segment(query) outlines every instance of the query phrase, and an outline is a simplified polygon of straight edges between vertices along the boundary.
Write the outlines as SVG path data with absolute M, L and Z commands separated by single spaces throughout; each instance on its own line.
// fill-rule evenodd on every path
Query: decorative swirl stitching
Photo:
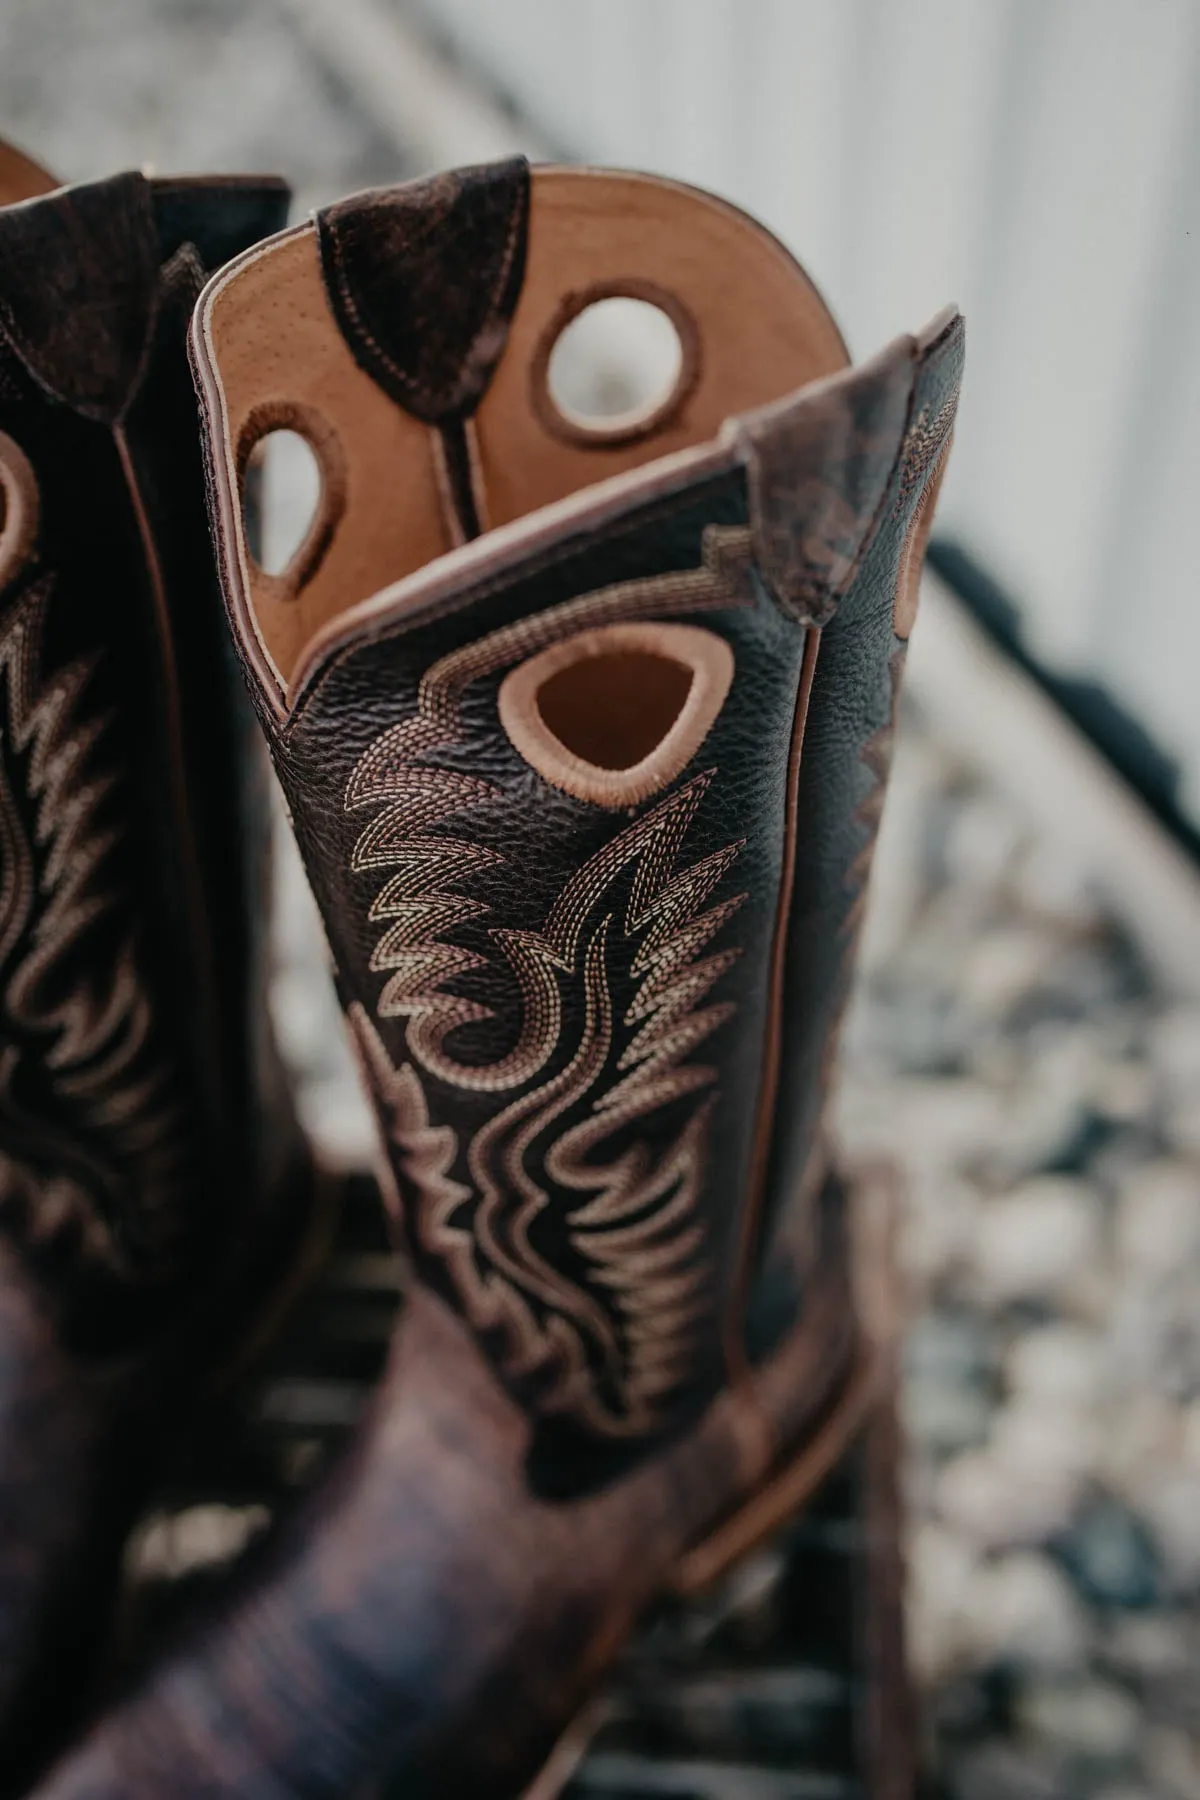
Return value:
M 577 1051 L 559 1074 L 514 1101 L 484 1125 L 466 1147 L 472 1187 L 450 1176 L 460 1147 L 452 1129 L 432 1125 L 420 1078 L 409 1063 L 397 1072 L 364 1008 L 352 1008 L 352 1018 L 403 1169 L 417 1197 L 417 1239 L 445 1262 L 470 1323 L 503 1334 L 502 1368 L 513 1381 L 538 1376 L 540 1412 L 569 1412 L 607 1436 L 641 1436 L 653 1429 L 693 1366 L 701 1321 L 708 1310 L 713 1271 L 697 1206 L 704 1184 L 711 1095 L 694 1111 L 657 1161 L 637 1141 L 605 1166 L 587 1160 L 616 1130 L 715 1083 L 716 1069 L 687 1060 L 734 1011 L 732 1003 L 701 1004 L 741 952 L 735 948 L 692 961 L 740 907 L 745 893 L 698 911 L 741 851 L 739 842 L 674 875 L 675 856 L 714 772 L 696 778 L 590 859 L 563 889 L 546 928 L 558 947 L 547 960 L 569 977 L 581 961 L 584 1019 Z M 595 1096 L 589 1116 L 551 1142 L 542 1159 L 547 1180 L 588 1199 L 568 1214 L 572 1243 L 606 1300 L 567 1278 L 537 1253 L 530 1230 L 551 1199 L 529 1168 L 530 1154 L 556 1121 L 595 1090 L 610 1062 L 615 1032 L 607 968 L 611 913 L 599 921 L 581 955 L 582 930 L 621 871 L 638 860 L 624 924 L 626 938 L 642 937 L 629 967 L 643 978 L 623 1018 L 636 1032 L 616 1059 L 620 1076 Z M 453 1216 L 478 1194 L 473 1231 L 454 1225 Z M 546 1325 L 539 1325 L 531 1301 L 551 1309 Z
M 6 751 L 25 758 L 25 789 L 35 808 L 31 842 L 2 761 L 0 765 L 0 842 L 5 864 L 0 881 L 0 977 L 7 1016 L 19 1030 L 49 1043 L 38 1055 L 55 1093 L 74 1102 L 96 1137 L 94 1147 L 23 1110 L 13 1087 L 24 1055 L 16 1043 L 5 1047 L 0 1071 L 0 1096 L 13 1140 L 0 1158 L 0 1210 L 19 1215 L 28 1240 L 46 1243 L 71 1225 L 85 1256 L 128 1278 L 134 1273 L 128 1236 L 104 1212 L 97 1195 L 119 1193 L 135 1181 L 143 1236 L 135 1254 L 149 1259 L 141 1274 L 160 1275 L 176 1248 L 170 1225 L 181 1209 L 170 1204 L 185 1179 L 173 1070 L 163 1055 L 147 1056 L 153 1012 L 140 981 L 131 936 L 122 940 L 106 964 L 60 991 L 61 967 L 86 930 L 114 910 L 118 897 L 103 885 L 103 869 L 119 833 L 101 822 L 103 807 L 117 785 L 116 773 L 95 767 L 108 718 L 80 719 L 95 660 L 79 658 L 45 679 L 41 671 L 41 647 L 52 584 L 48 577 L 25 591 L 0 624 L 0 676 L 7 677 Z M 45 1179 L 14 1148 L 37 1144 L 63 1173 Z
M 899 519 L 907 508 L 911 495 L 943 447 L 953 427 L 960 395 L 960 383 L 956 382 L 935 413 L 928 404 L 921 407 L 906 434 L 900 453 L 900 472 L 896 498 L 892 510 L 893 519 Z
M 614 585 L 505 628 L 438 661 L 421 680 L 416 714 L 383 733 L 365 750 L 346 784 L 345 809 L 383 806 L 360 834 L 350 860 L 354 871 L 391 870 L 367 916 L 386 927 L 372 952 L 371 969 L 386 976 L 377 1016 L 406 1018 L 409 1061 L 396 1069 L 367 1010 L 356 1004 L 350 1014 L 399 1164 L 414 1194 L 416 1241 L 444 1263 L 469 1323 L 500 1340 L 499 1364 L 509 1380 L 534 1384 L 541 1413 L 568 1413 L 607 1436 L 641 1436 L 661 1425 L 671 1401 L 692 1373 L 714 1278 L 710 1245 L 697 1209 L 705 1177 L 715 1068 L 688 1060 L 735 1010 L 729 1002 L 704 1003 L 740 953 L 737 948 L 701 955 L 747 897 L 742 893 L 703 910 L 743 847 L 736 842 L 681 872 L 676 867 L 684 838 L 715 772 L 699 774 L 606 844 L 565 883 L 540 933 L 496 927 L 489 933 L 521 989 L 522 1017 L 516 1045 L 489 1065 L 462 1064 L 446 1047 L 458 1025 L 493 1016 L 491 1009 L 442 988 L 465 971 L 487 966 L 488 958 L 445 940 L 458 924 L 487 912 L 483 902 L 451 890 L 502 858 L 465 838 L 425 836 L 428 827 L 503 796 L 483 779 L 428 765 L 427 756 L 462 743 L 460 701 L 469 685 L 591 624 L 739 604 L 748 579 L 749 532 L 709 528 L 701 569 Z M 580 1038 L 566 1066 L 495 1113 L 464 1147 L 451 1127 L 433 1121 L 418 1068 L 463 1092 L 500 1093 L 528 1086 L 561 1047 L 564 987 L 580 988 Z M 567 1216 L 571 1244 L 589 1274 L 575 1282 L 538 1252 L 530 1233 L 551 1198 L 534 1172 L 539 1144 L 591 1094 L 590 1112 L 551 1140 L 541 1156 L 544 1180 L 581 1201 Z M 638 1140 L 603 1165 L 588 1160 L 615 1132 L 678 1100 L 704 1095 L 657 1158 Z M 627 869 L 631 881 L 623 924 L 636 991 L 616 1032 L 609 981 L 614 916 L 603 899 Z M 470 1227 L 454 1221 L 476 1199 Z M 454 1177 L 463 1153 L 471 1185 Z
M 423 840 L 423 828 L 500 797 L 498 788 L 478 778 L 428 766 L 427 756 L 462 743 L 461 699 L 471 684 L 591 625 L 728 607 L 739 602 L 749 585 L 750 533 L 744 528 L 706 528 L 701 568 L 614 584 L 517 622 L 441 659 L 426 672 L 419 685 L 417 713 L 375 738 L 354 768 L 344 796 L 347 812 L 372 804 L 387 806 L 361 833 L 350 860 L 353 871 L 396 867 L 404 871 L 402 891 L 391 886 L 373 902 L 371 917 L 395 905 L 397 923 L 375 947 L 371 967 L 390 976 L 378 1002 L 378 1016 L 408 1018 L 410 1050 L 430 1073 L 471 1092 L 500 1092 L 518 1087 L 541 1070 L 558 1041 L 562 1021 L 558 976 L 572 955 L 569 886 L 541 941 L 516 931 L 493 930 L 492 937 L 505 956 L 522 996 L 520 1038 L 508 1054 L 489 1066 L 465 1064 L 448 1052 L 445 1040 L 461 1025 L 494 1016 L 488 1006 L 440 991 L 444 982 L 484 963 L 475 953 L 443 943 L 440 933 L 466 916 L 463 899 L 443 889 L 441 882 L 482 866 L 495 855 L 459 838 Z M 424 868 L 435 885 L 422 890 L 414 879 Z M 459 859 L 456 872 L 430 848 Z

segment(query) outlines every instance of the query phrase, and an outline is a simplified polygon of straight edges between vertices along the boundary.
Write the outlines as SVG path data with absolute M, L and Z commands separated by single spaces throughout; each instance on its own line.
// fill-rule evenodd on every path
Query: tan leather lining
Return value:
M 797 264 L 768 232 L 730 206 L 682 185 L 642 176 L 550 167 L 533 170 L 528 269 L 504 356 L 468 431 L 475 499 L 484 529 L 498 528 L 599 482 L 715 438 L 724 420 L 846 366 L 847 354 L 827 311 Z M 232 488 L 240 481 L 238 454 L 255 419 L 303 413 L 330 492 L 344 475 L 344 506 L 333 524 L 327 515 L 282 581 L 256 568 L 246 554 L 239 505 L 227 508 L 245 606 L 244 626 L 271 685 L 286 691 L 314 638 L 342 614 L 462 544 L 435 433 L 394 405 L 357 364 L 340 336 L 325 296 L 314 229 L 306 225 L 281 235 L 232 265 L 207 291 L 200 330 L 225 411 Z M 684 368 L 675 392 L 652 416 L 612 432 L 575 432 L 539 400 L 548 354 L 564 322 L 602 293 L 652 298 L 673 316 L 684 342 Z
M 27 457 L 14 440 L 6 434 L 0 432 L 0 590 L 4 589 L 28 558 L 36 537 L 38 517 L 38 492 L 36 478 Z
M 0 205 L 6 206 L 41 196 L 56 189 L 60 184 L 54 176 L 42 166 L 10 143 L 0 139 Z
M 511 580 L 514 569 L 528 575 L 563 558 L 583 532 L 596 532 L 607 527 L 618 536 L 636 527 L 628 516 L 631 505 L 638 503 L 637 525 L 643 525 L 657 508 L 670 509 L 673 494 L 690 484 L 721 474 L 738 465 L 737 446 L 728 434 L 717 440 L 657 461 L 643 471 L 631 470 L 553 503 L 535 513 L 493 529 L 355 605 L 328 622 L 307 646 L 295 670 L 288 699 L 297 709 L 322 670 L 359 640 L 364 630 L 385 631 L 415 610 L 425 614 L 462 603 L 464 596 L 482 596 Z M 280 700 L 278 710 L 281 716 L 290 709 Z
M 689 663 L 675 659 L 666 640 L 653 649 L 628 639 L 625 643 L 592 644 L 545 679 L 534 695 L 534 713 L 575 757 L 604 772 L 622 773 L 639 765 L 661 746 L 683 711 L 693 686 L 694 672 Z
M 526 275 L 503 359 L 477 413 L 483 475 L 493 524 L 502 524 L 603 478 L 715 436 L 725 419 L 846 366 L 847 354 L 830 316 L 803 272 L 773 236 L 735 208 L 683 185 L 647 176 L 582 169 L 541 168 L 533 172 Z M 682 405 L 668 413 L 653 432 L 615 443 L 564 442 L 561 433 L 548 431 L 531 402 L 531 378 L 541 346 L 572 296 L 596 297 L 601 291 L 671 295 L 681 315 L 694 322 L 696 375 Z
M 440 500 L 430 427 L 397 408 L 356 363 L 338 331 L 326 299 L 313 227 L 306 226 L 282 235 L 239 263 L 209 291 L 208 324 L 212 354 L 221 377 L 234 492 L 240 493 L 237 450 L 253 417 L 302 409 L 307 420 L 323 420 L 323 444 L 337 439 L 344 463 L 345 499 L 340 521 L 307 581 L 293 593 L 280 593 L 277 582 L 249 562 L 240 513 L 229 522 L 235 532 L 250 624 L 278 677 L 286 684 L 299 653 L 318 627 L 347 606 L 441 555 L 454 543 Z M 320 462 L 323 445 L 312 442 Z
M 502 684 L 499 696 L 500 721 L 518 753 L 554 787 L 613 810 L 636 805 L 666 787 L 694 757 L 725 702 L 734 672 L 733 653 L 724 640 L 702 628 L 655 622 L 608 625 L 581 632 L 548 648 L 511 671 Z

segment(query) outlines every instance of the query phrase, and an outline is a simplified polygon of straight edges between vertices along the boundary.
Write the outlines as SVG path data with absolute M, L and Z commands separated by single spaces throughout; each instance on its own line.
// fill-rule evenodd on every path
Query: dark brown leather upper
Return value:
M 417 1800 L 518 1800 L 683 1552 L 763 1475 L 762 1447 L 744 1432 L 744 1406 L 726 1391 L 691 1431 L 615 1483 L 570 1500 L 550 1502 L 531 1494 L 525 1477 L 529 1421 L 493 1381 L 463 1322 L 420 1287 L 403 1311 L 382 1385 L 348 1458 L 287 1524 L 240 1588 L 91 1728 L 35 1793 L 38 1800 L 344 1800 L 347 1795 L 402 1792 Z M 757 1399 L 781 1443 L 818 1439 L 828 1427 L 843 1369 L 836 1357 L 794 1340 L 759 1370 Z M 830 1270 L 828 1353 L 854 1334 L 842 1235 L 848 1209 L 841 1185 L 831 1180 L 813 1214 Z M 878 1551 L 894 1555 L 893 1533 L 879 1534 Z
M 141 175 L 130 174 L 102 183 L 58 190 L 50 196 L 0 211 L 0 262 L 5 276 L 0 305 L 0 325 L 8 342 L 40 385 L 80 414 L 109 424 L 122 416 L 140 379 L 158 301 L 160 263 L 149 185 Z
M 267 825 L 263 777 L 220 620 L 184 331 L 208 258 L 227 255 L 283 221 L 288 190 L 275 180 L 154 183 L 130 173 L 0 209 L 0 499 L 16 534 L 0 529 L 0 1266 L 0 1790 L 9 1793 L 81 1703 L 83 1663 L 106 1627 L 105 1606 L 122 1537 L 160 1444 L 166 1398 L 182 1405 L 201 1365 L 246 1321 L 250 1299 L 295 1227 L 281 1215 L 281 1185 L 303 1156 L 264 1034 L 262 860 Z
M 407 1242 L 423 1277 L 467 1316 L 501 1377 L 539 1421 L 529 1473 L 542 1492 L 568 1491 L 604 1480 L 684 1424 L 802 1313 L 809 1281 L 803 1207 L 820 1170 L 820 1103 L 884 776 L 899 651 L 892 620 L 904 544 L 950 425 L 962 350 L 962 321 L 947 317 L 926 340 L 902 339 L 865 367 L 809 386 L 731 424 L 700 470 L 648 471 L 594 526 L 584 514 L 526 551 L 517 540 L 478 575 L 373 611 L 312 663 L 285 717 L 257 682 L 257 697 L 319 904 L 404 1204 Z M 525 187 L 517 165 L 345 201 L 319 224 L 326 288 L 355 357 L 393 398 L 430 420 L 476 401 L 514 302 Z M 532 768 L 502 723 L 498 695 L 508 672 L 542 649 L 628 620 L 715 633 L 733 655 L 734 680 L 719 715 L 677 778 L 621 813 L 576 795 Z M 206 349 L 201 354 L 218 487 L 229 464 Z M 253 661 L 238 559 L 227 546 L 224 566 L 244 656 Z M 383 367 L 362 333 L 364 319 L 399 332 Z M 439 408 L 413 405 L 411 371 L 427 365 Z M 463 230 L 479 222 L 478 264 Z
M 822 632 L 795 792 L 795 855 L 786 952 L 780 980 L 780 1096 L 772 1123 L 759 1227 L 757 1277 L 748 1325 L 752 1349 L 772 1341 L 793 1314 L 797 1255 L 803 1257 L 803 1223 L 797 1221 L 793 1200 L 812 1190 L 824 1152 L 821 1120 L 836 1056 L 837 1034 L 853 980 L 854 958 L 890 766 L 896 712 L 907 644 L 895 631 L 897 585 L 907 542 L 919 523 L 919 509 L 949 444 L 963 368 L 963 319 L 951 314 L 921 340 L 909 340 L 859 370 L 859 377 L 894 382 L 904 369 L 907 397 L 902 434 L 876 506 L 871 533 L 859 545 L 854 574 Z
M 188 215 L 219 214 L 227 192 L 252 231 L 279 222 L 287 192 L 277 183 L 221 183 L 183 193 L 131 173 L 0 210 L 0 422 L 7 466 L 24 465 L 34 527 L 20 557 L 2 569 L 0 648 L 4 668 L 3 789 L 9 868 L 27 870 L 28 886 L 10 886 L 3 941 L 5 1083 L 0 1125 L 6 1193 L 25 1195 L 27 1249 L 56 1263 L 55 1288 L 68 1330 L 108 1347 L 131 1340 L 182 1277 L 194 1288 L 212 1240 L 211 1175 L 257 1153 L 250 1117 L 253 1068 L 247 1034 L 260 1032 L 257 880 L 262 828 L 248 837 L 246 806 L 264 806 L 262 783 L 245 769 L 246 725 L 218 625 L 183 333 L 203 272 L 194 244 L 173 237 Z M 123 1305 L 84 1302 L 83 1291 L 118 1282 Z M 246 239 L 209 225 L 218 254 Z M 47 1183 L 71 1186 L 53 1207 L 38 1198 Z

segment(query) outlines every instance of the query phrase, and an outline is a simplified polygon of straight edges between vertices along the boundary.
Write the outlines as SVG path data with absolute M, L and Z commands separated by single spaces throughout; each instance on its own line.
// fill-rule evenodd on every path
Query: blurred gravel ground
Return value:
M 903 725 L 876 870 L 863 982 L 847 1035 L 840 1124 L 851 1149 L 896 1157 L 907 1179 L 902 1255 L 915 1317 L 906 1344 L 905 1409 L 910 1445 L 910 1643 L 925 1695 L 931 1758 L 955 1800 L 1127 1800 L 1200 1796 L 1200 1011 L 1160 993 L 1071 861 L 957 765 L 909 714 Z
M 905 715 L 878 863 L 863 982 L 847 1035 L 840 1122 L 854 1153 L 896 1157 L 909 1184 L 902 1252 L 914 1310 L 904 1383 L 910 1450 L 912 1648 L 922 1686 L 931 1781 L 950 1800 L 1200 1800 L 1200 1013 L 1158 991 L 1077 870 Z M 267 6 L 224 0 L 5 0 L 0 10 L 0 129 L 71 179 L 150 161 L 158 170 L 280 168 L 295 182 L 299 208 L 404 173 L 399 159 Z M 282 1446 L 289 1481 L 301 1481 L 349 1426 L 385 1342 L 395 1281 L 368 1204 L 361 1200 L 325 1309 L 342 1320 L 336 1368 L 280 1370 L 256 1402 L 257 1440 Z M 304 880 L 284 839 L 276 1010 L 310 1127 L 346 1163 L 361 1158 L 369 1133 L 345 1054 Z M 724 1796 L 830 1792 L 749 1767 L 703 1763 L 715 1718 L 751 1704 L 733 1677 L 687 1689 L 671 1768 L 610 1757 L 580 1791 Z M 244 1449 L 230 1496 L 180 1495 L 146 1526 L 134 1561 L 165 1582 L 223 1565 L 266 1523 Z M 725 1600 L 743 1633 L 767 1632 L 794 1562 L 770 1552 Z M 778 1672 L 754 1688 L 752 1715 L 764 1745 L 797 1741 L 797 1681 Z

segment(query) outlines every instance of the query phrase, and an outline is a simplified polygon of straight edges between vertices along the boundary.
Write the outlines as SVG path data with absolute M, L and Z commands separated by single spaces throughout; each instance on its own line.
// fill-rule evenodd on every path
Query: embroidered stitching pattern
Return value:
M 482 965 L 475 953 L 444 943 L 442 933 L 482 910 L 478 903 L 445 891 L 443 884 L 496 859 L 493 853 L 459 838 L 426 839 L 421 829 L 499 797 L 496 787 L 479 778 L 427 766 L 425 756 L 461 743 L 461 699 L 472 682 L 500 671 L 558 640 L 593 625 L 727 607 L 739 602 L 749 583 L 750 533 L 743 528 L 709 528 L 704 535 L 702 568 L 612 585 L 508 626 L 442 659 L 421 680 L 417 714 L 381 734 L 362 756 L 346 785 L 346 811 L 386 802 L 386 808 L 361 832 L 352 856 L 352 870 L 393 868 L 398 872 L 371 904 L 371 922 L 393 921 L 373 950 L 371 968 L 391 975 L 378 1001 L 378 1016 L 408 1018 L 410 1048 L 430 1073 L 473 1092 L 500 1092 L 532 1079 L 558 1042 L 562 1005 L 553 965 L 553 939 L 549 959 L 517 931 L 493 934 L 522 991 L 522 1033 L 508 1056 L 487 1068 L 462 1063 L 445 1049 L 445 1040 L 458 1026 L 492 1016 L 488 1007 L 441 991 L 446 980 Z
M 368 916 L 384 926 L 369 965 L 386 976 L 377 1016 L 406 1018 L 408 1060 L 397 1070 L 365 1009 L 350 1009 L 393 1145 L 416 1200 L 416 1240 L 445 1264 L 470 1324 L 501 1339 L 499 1362 L 508 1379 L 535 1387 L 539 1411 L 571 1415 L 607 1436 L 641 1435 L 655 1428 L 693 1368 L 715 1273 L 697 1205 L 703 1187 L 715 1068 L 688 1060 L 735 1009 L 730 1002 L 705 1003 L 741 951 L 702 952 L 746 899 L 743 893 L 703 908 L 742 850 L 741 841 L 678 871 L 682 841 L 715 771 L 697 775 L 606 844 L 565 883 L 540 932 L 494 927 L 490 933 L 521 993 L 521 1024 L 514 1047 L 489 1065 L 461 1063 L 446 1042 L 457 1026 L 493 1016 L 482 1004 L 442 990 L 453 977 L 487 965 L 487 957 L 445 941 L 445 933 L 488 908 L 451 888 L 502 859 L 465 839 L 425 836 L 427 828 L 501 796 L 492 783 L 416 760 L 461 742 L 460 703 L 467 686 L 590 624 L 736 604 L 747 582 L 749 533 L 710 529 L 702 569 L 614 585 L 519 622 L 439 661 L 421 681 L 416 715 L 380 735 L 361 757 L 347 785 L 345 807 L 384 806 L 359 835 L 350 866 L 391 871 Z M 516 1095 L 463 1145 L 452 1128 L 433 1121 L 419 1070 L 467 1093 Z M 577 1201 L 565 1215 L 570 1244 L 586 1273 L 576 1281 L 539 1254 L 530 1234 L 552 1199 L 534 1170 L 540 1159 L 544 1181 Z M 697 1103 L 659 1154 L 637 1138 L 604 1163 L 590 1160 L 614 1134 L 691 1095 Z M 581 990 L 579 1041 L 565 1066 L 531 1086 L 563 1047 L 564 989 Z M 615 1016 L 609 975 L 625 944 L 623 967 L 638 984 L 620 1021 Z M 632 877 L 623 915 L 604 909 L 605 897 L 626 870 Z M 559 1121 L 591 1098 L 585 1117 L 562 1128 Z M 458 1210 L 477 1200 L 469 1228 L 454 1222 Z M 463 1155 L 470 1184 L 452 1174 Z
M 710 771 L 698 776 L 592 858 L 565 887 L 546 927 L 547 962 L 564 978 L 581 977 L 585 1013 L 577 1049 L 561 1072 L 522 1094 L 482 1127 L 466 1147 L 471 1186 L 452 1178 L 460 1144 L 452 1128 L 432 1125 L 419 1073 L 408 1062 L 396 1071 L 364 1008 L 352 1008 L 353 1021 L 405 1173 L 418 1198 L 417 1237 L 423 1248 L 444 1260 L 472 1325 L 504 1335 L 503 1367 L 512 1380 L 536 1378 L 543 1412 L 570 1412 L 606 1435 L 642 1435 L 657 1424 L 662 1407 L 689 1374 L 713 1274 L 696 1208 L 704 1180 L 711 1094 L 695 1109 L 657 1160 L 638 1142 L 603 1164 L 589 1159 L 618 1130 L 714 1084 L 716 1069 L 687 1060 L 735 1011 L 732 1002 L 702 1003 L 741 953 L 737 947 L 695 960 L 746 899 L 743 893 L 701 910 L 743 846 L 735 843 L 681 872 L 673 872 L 681 841 L 713 776 Z M 572 1245 L 590 1273 L 589 1287 L 572 1282 L 537 1253 L 529 1232 L 551 1199 L 529 1168 L 529 1155 L 562 1116 L 591 1094 L 593 1103 L 584 1120 L 552 1139 L 542 1159 L 546 1179 L 581 1200 L 567 1215 Z M 617 1052 L 615 1078 L 604 1084 L 617 1035 L 607 968 L 612 912 L 594 924 L 584 950 L 583 931 L 621 871 L 633 862 L 636 871 L 623 923 L 625 938 L 637 942 L 629 966 L 639 985 L 622 1021 L 633 1033 Z M 458 1207 L 478 1196 L 472 1231 L 452 1223 Z M 532 1308 L 538 1303 L 550 1311 L 543 1327 Z
M 5 1011 L 17 1037 L 0 1051 L 0 1101 L 10 1147 L 0 1154 L 0 1212 L 16 1219 L 29 1243 L 46 1244 L 70 1230 L 86 1257 L 123 1276 L 158 1275 L 174 1253 L 170 1199 L 185 1178 L 170 1064 L 160 1053 L 147 1057 L 152 1011 L 138 975 L 132 939 L 126 935 L 103 968 L 61 989 L 62 963 L 83 932 L 112 912 L 116 896 L 104 888 L 101 872 L 119 834 L 100 817 L 118 777 L 96 765 L 108 719 L 81 720 L 82 704 L 96 662 L 79 658 L 47 679 L 41 670 L 41 648 L 51 584 L 47 578 L 28 589 L 0 624 L 0 675 L 7 676 L 7 746 L 25 762 L 25 790 L 34 807 L 32 837 L 25 827 L 4 763 L 0 760 L 0 977 Z M 84 1130 L 79 1135 L 26 1111 L 16 1090 L 26 1052 L 21 1039 L 39 1044 L 32 1052 L 56 1097 L 71 1104 Z M 111 1212 L 132 1185 L 142 1203 L 134 1249 Z M 36 1171 L 42 1161 L 60 1172 L 47 1179 Z
M 960 394 L 960 384 L 956 382 L 935 413 L 926 405 L 921 407 L 906 434 L 901 450 L 899 485 L 891 517 L 898 519 L 905 511 L 912 493 L 941 450 L 954 423 Z

